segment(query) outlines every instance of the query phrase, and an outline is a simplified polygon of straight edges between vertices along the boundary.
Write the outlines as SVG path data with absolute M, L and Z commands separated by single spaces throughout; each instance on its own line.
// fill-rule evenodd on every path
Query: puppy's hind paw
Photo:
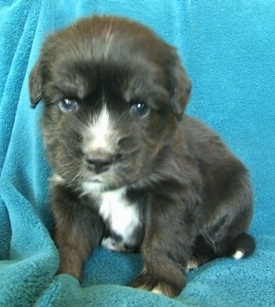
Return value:
M 175 297 L 179 295 L 183 288 L 183 286 L 180 286 L 170 280 L 166 280 L 163 278 L 147 273 L 142 273 L 142 274 L 129 284 L 129 286 L 140 289 L 145 290 L 151 291 L 153 293 L 165 295 L 169 297 Z

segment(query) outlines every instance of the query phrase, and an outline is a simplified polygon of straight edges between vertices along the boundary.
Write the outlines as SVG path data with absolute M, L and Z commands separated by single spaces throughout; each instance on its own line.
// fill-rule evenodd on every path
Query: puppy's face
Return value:
M 173 136 L 176 129 L 178 118 L 185 108 L 190 90 L 190 84 L 174 50 L 158 38 L 149 30 L 139 24 L 121 18 L 103 17 L 93 17 L 81 20 L 76 24 L 49 37 L 44 44 L 38 61 L 30 76 L 30 89 L 32 105 L 35 106 L 42 98 L 45 103 L 42 125 L 44 138 L 48 153 L 56 178 L 72 184 L 109 189 L 113 189 L 138 182 L 152 173 L 160 152 Z

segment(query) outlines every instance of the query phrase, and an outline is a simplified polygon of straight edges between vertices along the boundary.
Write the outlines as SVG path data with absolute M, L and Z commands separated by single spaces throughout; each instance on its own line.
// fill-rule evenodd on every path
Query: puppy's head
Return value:
M 33 108 L 42 98 L 45 103 L 44 113 L 42 117 L 42 128 L 45 142 L 51 163 L 58 178 L 72 184 L 88 184 L 106 188 L 114 188 L 134 183 L 148 174 L 155 166 L 158 154 L 172 137 L 177 125 L 177 121 L 185 109 L 190 92 L 190 83 L 181 65 L 175 50 L 153 34 L 148 28 L 123 18 L 94 16 L 79 21 L 75 24 L 50 36 L 43 45 L 39 59 L 31 73 L 29 85 L 31 100 Z

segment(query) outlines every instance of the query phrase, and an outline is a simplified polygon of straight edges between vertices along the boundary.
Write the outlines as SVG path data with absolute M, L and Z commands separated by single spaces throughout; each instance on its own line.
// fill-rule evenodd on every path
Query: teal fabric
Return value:
M 193 0 L 147 1 L 101 0 L 47 0 L 0 0 L 0 200 L 0 306 L 216 306 L 275 306 L 275 142 L 275 0 L 229 0 L 225 1 Z M 255 214 L 250 230 L 257 242 L 257 248 L 253 256 L 243 260 L 219 259 L 187 274 L 188 284 L 179 297 L 172 299 L 145 291 L 129 288 L 124 285 L 136 276 L 142 268 L 142 260 L 139 254 L 118 254 L 98 248 L 85 265 L 83 285 L 69 275 L 55 275 L 58 265 L 58 254 L 49 232 L 53 223 L 49 213 L 49 200 L 47 179 L 50 171 L 44 154 L 39 127 L 40 107 L 31 111 L 28 93 L 28 75 L 38 57 L 40 46 L 46 35 L 73 22 L 78 17 L 87 16 L 93 13 L 104 13 L 125 16 L 145 23 L 171 44 L 176 46 L 193 83 L 193 92 L 187 112 L 201 119 L 222 135 L 232 149 L 246 164 L 250 170 L 255 193 Z

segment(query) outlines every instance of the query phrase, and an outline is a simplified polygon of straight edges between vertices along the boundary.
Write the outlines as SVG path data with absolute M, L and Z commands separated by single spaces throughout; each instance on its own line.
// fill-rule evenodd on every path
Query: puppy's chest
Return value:
M 98 203 L 99 213 L 105 222 L 109 224 L 111 230 L 118 234 L 122 236 L 132 232 L 139 223 L 139 216 L 138 211 L 137 204 L 131 202 L 127 199 L 126 195 L 126 191 L 123 189 L 119 189 L 119 190 L 101 193 L 101 194 L 98 198 Z
M 96 206 L 99 214 L 102 218 L 105 223 L 111 234 L 112 239 L 108 238 L 104 241 L 103 239 L 103 245 L 108 245 L 105 247 L 118 250 L 118 249 L 123 250 L 123 247 L 113 248 L 110 246 L 112 241 L 116 240 L 116 246 L 118 240 L 124 245 L 133 246 L 138 244 L 137 239 L 137 234 L 142 226 L 142 219 L 138 202 L 130 201 L 127 195 L 125 187 L 117 190 L 99 193 L 96 194 L 91 191 L 90 194 L 96 202 Z

